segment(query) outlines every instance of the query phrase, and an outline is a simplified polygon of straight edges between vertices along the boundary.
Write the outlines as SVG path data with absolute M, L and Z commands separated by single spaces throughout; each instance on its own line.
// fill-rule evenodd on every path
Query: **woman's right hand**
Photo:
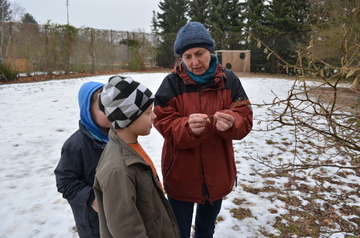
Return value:
M 207 116 L 206 114 L 194 113 L 189 116 L 189 118 L 188 122 L 189 126 L 193 133 L 198 135 L 203 133 L 205 129 L 207 121 Z

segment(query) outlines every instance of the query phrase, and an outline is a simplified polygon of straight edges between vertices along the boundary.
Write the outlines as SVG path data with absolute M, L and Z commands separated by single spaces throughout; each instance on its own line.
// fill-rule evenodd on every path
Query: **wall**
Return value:
M 31 61 L 25 58 L 5 58 L 4 61 L 5 65 L 9 66 L 10 69 L 15 70 L 19 72 L 32 72 L 35 70 Z
M 219 59 L 219 61 L 223 66 L 224 67 L 233 71 L 234 72 L 250 72 L 250 50 L 217 50 L 219 51 L 215 51 Z

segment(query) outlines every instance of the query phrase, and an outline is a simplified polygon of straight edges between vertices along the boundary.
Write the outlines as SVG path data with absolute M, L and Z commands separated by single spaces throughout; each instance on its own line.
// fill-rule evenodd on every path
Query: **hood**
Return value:
M 108 141 L 108 136 L 102 132 L 94 122 L 92 118 L 90 110 L 91 102 L 91 98 L 94 92 L 101 87 L 105 86 L 103 85 L 105 84 L 97 82 L 89 81 L 91 82 L 84 83 L 81 87 L 78 94 L 78 100 L 80 111 L 80 120 L 81 122 L 92 135 L 97 139 L 101 141 Z

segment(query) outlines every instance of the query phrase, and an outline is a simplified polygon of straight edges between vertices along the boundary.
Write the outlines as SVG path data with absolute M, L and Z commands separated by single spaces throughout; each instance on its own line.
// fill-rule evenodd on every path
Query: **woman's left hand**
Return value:
M 233 126 L 234 120 L 234 118 L 230 115 L 226 113 L 218 112 L 217 111 L 214 115 L 215 120 L 216 118 L 216 123 L 215 125 L 217 130 L 221 131 L 225 131 L 229 129 Z

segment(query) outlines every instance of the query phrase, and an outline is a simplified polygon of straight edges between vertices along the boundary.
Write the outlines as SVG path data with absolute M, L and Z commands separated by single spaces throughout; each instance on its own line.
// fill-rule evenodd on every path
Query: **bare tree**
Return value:
M 253 41 L 269 55 L 275 55 L 281 62 L 280 66 L 284 67 L 288 71 L 297 72 L 298 76 L 288 94 L 287 98 L 280 98 L 275 95 L 273 102 L 265 102 L 259 106 L 268 108 L 272 112 L 273 118 L 267 122 L 266 130 L 273 130 L 286 126 L 291 127 L 294 134 L 293 160 L 286 163 L 276 164 L 262 158 L 252 158 L 260 162 L 278 169 L 295 171 L 299 169 L 322 167 L 331 167 L 356 169 L 360 169 L 360 113 L 357 108 L 360 101 L 360 92 L 355 85 L 360 76 L 360 49 L 357 27 L 360 9 L 360 1 L 356 0 L 357 5 L 350 9 L 340 9 L 348 11 L 348 19 L 347 24 L 343 24 L 341 28 L 336 28 L 336 34 L 343 36 L 337 41 L 329 41 L 328 35 L 329 30 L 325 31 L 323 36 L 317 28 L 307 47 L 298 51 L 298 64 L 290 65 L 259 39 L 249 33 L 248 40 Z M 326 56 L 320 48 L 325 49 L 335 48 L 338 53 L 335 60 L 331 62 L 327 60 Z M 308 157 L 300 156 L 297 151 L 302 150 L 312 151 L 315 147 L 317 152 Z M 340 96 L 345 90 L 353 96 L 353 100 L 349 102 L 342 100 Z M 317 77 L 317 83 L 310 86 L 309 77 Z M 352 81 L 354 86 L 350 87 Z M 327 71 L 332 73 L 328 75 Z
M 11 21 L 17 22 L 21 20 L 21 18 L 26 12 L 25 8 L 20 5 L 16 2 L 12 2 L 14 3 L 11 3 L 11 10 L 12 12 L 11 17 Z

